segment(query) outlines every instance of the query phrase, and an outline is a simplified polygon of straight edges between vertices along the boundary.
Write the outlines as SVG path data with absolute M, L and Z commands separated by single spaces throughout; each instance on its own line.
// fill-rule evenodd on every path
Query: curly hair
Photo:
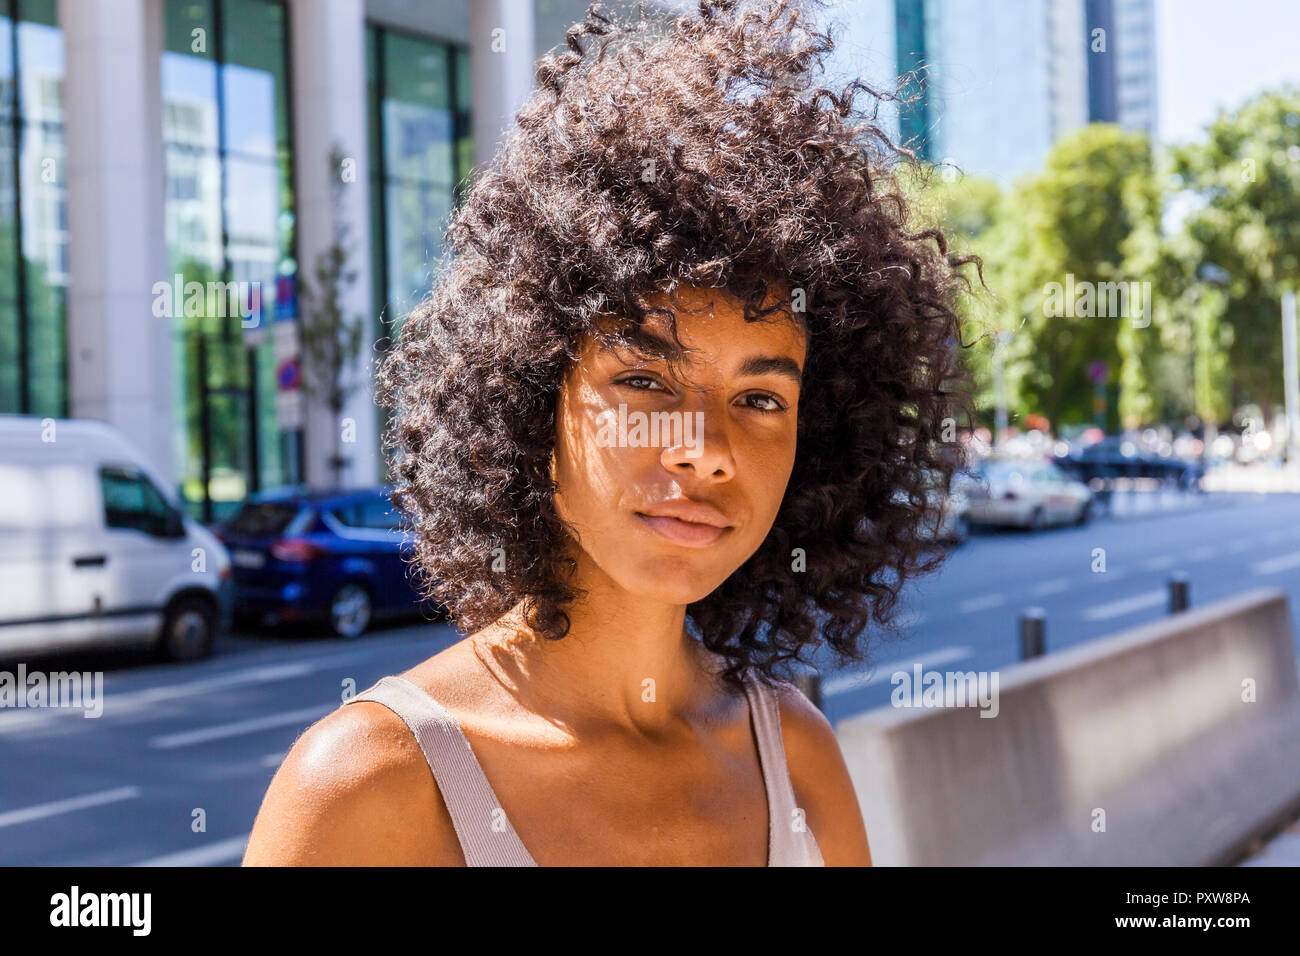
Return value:
M 919 165 L 911 151 L 894 145 L 876 120 L 880 101 L 895 98 L 854 80 L 836 94 L 816 80 L 832 36 L 815 28 L 801 0 L 703 0 L 689 13 L 618 23 L 595 2 L 566 35 L 567 48 L 539 60 L 536 87 L 495 158 L 481 169 L 450 219 L 435 288 L 407 317 L 378 377 L 379 399 L 393 410 L 386 441 L 393 452 L 394 504 L 410 518 L 424 589 L 467 634 L 484 628 L 521 603 L 527 625 L 547 638 L 561 639 L 570 627 L 565 607 L 578 597 L 551 474 L 559 391 L 587 336 L 622 346 L 651 313 L 645 297 L 687 285 L 725 289 L 743 301 L 745 321 L 763 321 L 772 280 L 799 294 L 808 350 L 797 427 L 797 458 L 777 518 L 761 547 L 718 588 L 686 609 L 700 642 L 724 659 L 723 679 L 735 685 L 750 670 L 767 679 L 786 675 L 824 642 L 843 663 L 864 659 L 864 628 L 890 625 L 904 581 L 941 561 L 918 531 L 939 521 L 936 488 L 946 492 L 958 459 L 952 434 L 957 415 L 969 421 L 968 378 L 955 354 L 961 331 L 954 298 L 968 283 L 939 230 L 917 227 L 896 167 Z M 855 105 L 860 92 L 875 103 L 869 115 Z M 791 569 L 800 548 L 807 568 Z

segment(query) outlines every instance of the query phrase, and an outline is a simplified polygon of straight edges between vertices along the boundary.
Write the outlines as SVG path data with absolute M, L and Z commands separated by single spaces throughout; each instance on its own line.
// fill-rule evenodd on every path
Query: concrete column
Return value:
M 68 355 L 71 415 L 105 421 L 119 428 L 145 454 L 171 490 L 175 480 L 172 318 L 153 315 L 153 283 L 167 280 L 163 209 L 164 181 L 161 124 L 160 61 L 162 46 L 162 0 L 59 0 L 59 20 L 65 42 L 65 123 L 69 234 Z
M 290 21 L 299 275 L 314 281 L 318 257 L 333 243 L 335 220 L 331 196 L 330 151 L 337 144 L 352 164 L 340 214 L 349 227 L 350 266 L 358 274 L 345 307 L 349 315 L 360 315 L 373 322 L 365 50 L 365 8 L 363 0 L 290 0 Z M 342 455 L 352 460 L 341 481 L 347 487 L 376 483 L 380 477 L 378 410 L 374 403 L 374 340 L 369 336 L 354 373 L 360 383 L 338 421 L 318 402 L 307 400 L 304 475 L 311 485 L 326 486 L 335 482 L 329 462 L 338 434 L 355 439 L 340 445 Z
M 535 52 L 534 0 L 474 0 L 469 5 L 472 97 L 472 130 L 476 166 L 482 165 L 491 159 L 501 141 L 503 132 L 511 126 L 518 111 L 532 90 Z

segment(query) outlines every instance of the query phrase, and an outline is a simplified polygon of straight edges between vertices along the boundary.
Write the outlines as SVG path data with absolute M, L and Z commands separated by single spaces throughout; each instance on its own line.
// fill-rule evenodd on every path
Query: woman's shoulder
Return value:
M 777 698 L 788 771 L 798 806 L 804 809 L 806 820 L 816 836 L 827 865 L 870 865 L 869 847 L 857 795 L 834 730 L 823 712 L 793 683 L 777 680 L 771 686 Z
M 451 819 L 422 750 L 404 720 L 381 702 L 355 699 L 314 722 L 295 742 L 271 782 L 250 835 L 244 865 L 456 865 L 464 862 Z M 431 673 L 440 684 L 455 666 L 454 657 L 430 667 L 431 661 L 398 675 L 436 692 L 436 687 L 425 686 Z

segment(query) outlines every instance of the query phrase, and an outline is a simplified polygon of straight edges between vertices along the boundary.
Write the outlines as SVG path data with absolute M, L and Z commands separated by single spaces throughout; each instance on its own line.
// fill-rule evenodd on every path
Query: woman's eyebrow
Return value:
M 788 356 L 750 356 L 743 361 L 738 371 L 739 376 L 759 376 L 767 374 L 779 375 L 789 379 L 798 386 L 802 386 L 802 372 L 798 363 Z M 644 352 L 662 355 L 670 361 L 680 360 L 685 354 L 684 350 L 671 340 L 651 330 L 642 328 L 628 332 L 628 339 L 632 345 Z
M 784 356 L 754 356 L 748 358 L 742 363 L 738 372 L 739 376 L 758 376 L 768 374 L 773 374 L 787 377 L 797 385 L 802 386 L 802 373 L 798 363 L 791 358 Z

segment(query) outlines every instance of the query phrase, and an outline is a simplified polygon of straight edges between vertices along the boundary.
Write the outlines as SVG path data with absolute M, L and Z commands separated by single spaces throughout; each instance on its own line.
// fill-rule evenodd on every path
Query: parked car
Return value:
M 96 421 L 0 416 L 0 656 L 13 657 L 114 644 L 150 643 L 163 659 L 184 660 L 206 656 L 229 620 L 230 561 L 224 548 L 212 533 L 188 516 L 160 490 L 166 486 L 139 451 L 116 429 Z
M 1160 454 L 1140 448 L 1134 441 L 1118 436 L 1107 436 L 1096 443 L 1072 447 L 1067 453 L 1055 456 L 1055 461 L 1069 476 L 1085 482 L 1120 477 L 1157 479 L 1175 484 L 1182 489 L 1195 489 L 1205 474 L 1201 461 Z
M 1092 512 L 1092 493 L 1087 485 L 1071 478 L 1050 461 L 1007 459 L 988 459 L 973 469 L 978 481 L 966 484 L 966 493 L 969 500 L 968 519 L 974 525 L 1012 525 L 1038 530 L 1054 525 L 1067 524 L 1081 525 L 1089 522 Z
M 352 638 L 364 633 L 374 620 L 420 611 L 425 605 L 409 572 L 412 538 L 389 499 L 389 489 L 376 487 L 350 491 L 305 491 L 298 489 L 280 489 L 251 496 L 217 532 L 230 550 L 233 568 L 235 616 L 267 625 L 297 621 L 326 623 L 338 636 Z

